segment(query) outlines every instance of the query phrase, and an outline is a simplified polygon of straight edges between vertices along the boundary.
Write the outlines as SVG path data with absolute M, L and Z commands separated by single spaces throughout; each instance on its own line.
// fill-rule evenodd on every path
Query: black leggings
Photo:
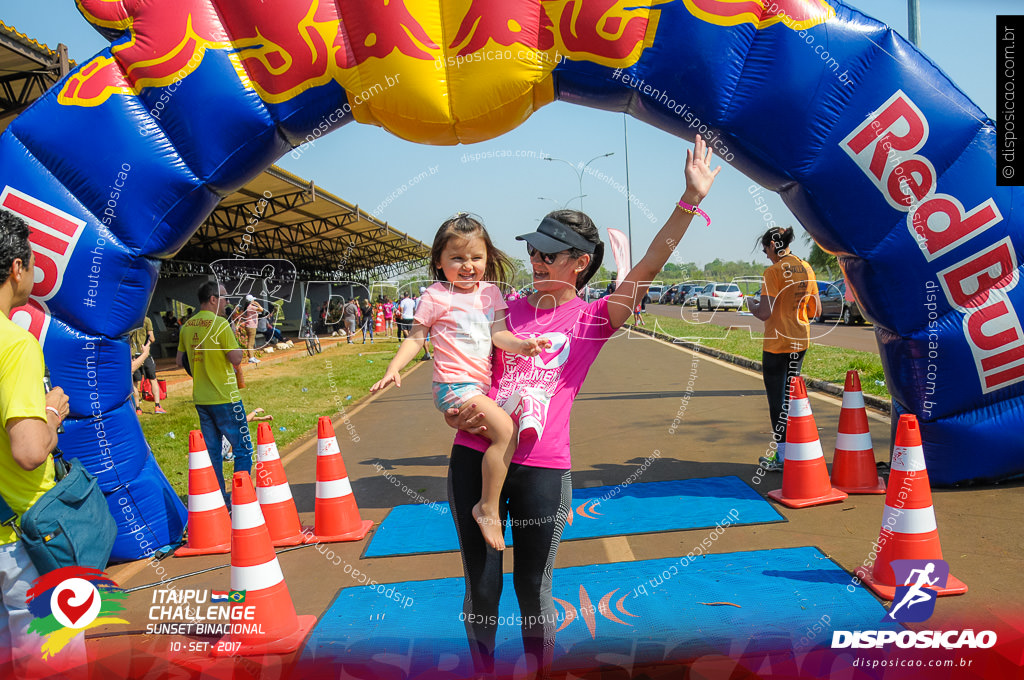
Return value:
M 763 378 L 766 389 L 774 440 L 778 442 L 784 442 L 786 438 L 789 408 L 789 383 L 791 377 L 800 375 L 802 364 L 806 350 L 796 352 L 779 354 L 763 352 L 762 356 Z
M 511 521 L 514 547 L 513 583 L 519 604 L 521 628 L 528 669 L 550 669 L 558 620 L 552 596 L 552 573 L 559 543 L 571 503 L 571 471 L 527 466 L 513 463 L 510 467 L 501 493 L 499 511 L 502 522 Z M 498 624 L 498 606 L 502 588 L 502 553 L 488 547 L 470 510 L 480 500 L 482 485 L 482 453 L 457 444 L 451 451 L 448 480 L 448 497 L 459 538 L 466 583 L 463 613 L 468 640 L 476 672 L 493 673 L 495 640 Z

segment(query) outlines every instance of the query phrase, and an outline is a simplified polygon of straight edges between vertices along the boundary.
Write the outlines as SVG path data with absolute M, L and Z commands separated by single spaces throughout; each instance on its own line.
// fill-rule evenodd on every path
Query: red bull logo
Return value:
M 60 103 L 84 106 L 97 106 L 114 94 L 129 94 L 147 87 L 166 86 L 185 78 L 198 67 L 207 49 L 228 49 L 230 45 L 227 34 L 217 16 L 206 3 L 196 0 L 156 3 L 133 0 L 114 2 L 107 0 L 76 0 L 77 6 L 87 20 L 99 27 L 130 30 L 131 40 L 111 48 L 112 57 L 97 56 L 67 80 L 59 96 Z M 246 74 L 237 68 L 243 80 Z
M 548 0 L 510 5 L 502 0 L 472 0 L 455 25 L 454 37 L 444 45 L 441 3 L 404 0 L 368 3 L 362 0 L 297 0 L 254 3 L 240 1 L 220 3 L 216 14 L 201 0 L 154 3 L 138 0 L 76 0 L 82 13 L 93 25 L 130 31 L 131 40 L 111 48 L 112 57 L 98 56 L 67 80 L 59 96 L 62 104 L 97 107 L 115 94 L 131 94 L 147 87 L 166 87 L 186 78 L 199 67 L 208 49 L 226 51 L 244 85 L 255 89 L 266 102 L 285 102 L 307 89 L 335 80 L 348 89 L 359 81 L 352 70 L 398 57 L 406 70 L 412 61 L 435 61 L 449 54 L 464 56 L 497 46 L 522 48 L 526 53 L 508 53 L 511 60 L 538 59 L 537 54 L 555 51 L 559 56 L 596 61 L 606 66 L 627 67 L 635 63 L 643 49 L 652 44 L 658 21 L 656 6 L 672 0 L 659 0 L 637 3 L 632 0 Z
M 746 23 L 750 23 L 761 29 L 780 23 L 795 31 L 804 30 L 825 22 L 835 16 L 835 9 L 824 0 L 684 0 L 685 6 L 696 17 L 707 22 L 722 26 L 734 26 Z
M 561 48 L 570 58 L 590 60 L 609 67 L 627 68 L 637 62 L 643 50 L 653 44 L 660 14 L 656 8 L 673 0 L 651 0 L 639 3 L 627 0 L 541 0 L 556 27 L 556 35 Z
M 46 302 L 58 294 L 62 286 L 64 273 L 85 227 L 85 222 L 7 185 L 0 194 L 0 207 L 10 211 L 22 218 L 29 227 L 35 267 L 34 285 L 29 303 L 12 311 L 11 321 L 29 331 L 44 345 L 50 318 Z

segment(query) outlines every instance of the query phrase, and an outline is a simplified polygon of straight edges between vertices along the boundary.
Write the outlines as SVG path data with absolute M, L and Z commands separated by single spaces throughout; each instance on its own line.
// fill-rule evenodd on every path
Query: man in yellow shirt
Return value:
M 225 289 L 215 282 L 206 282 L 198 290 L 199 312 L 192 316 L 180 329 L 176 364 L 182 368 L 184 357 L 188 359 L 193 379 L 193 398 L 199 417 L 200 425 L 218 481 L 227 501 L 223 474 L 222 437 L 227 438 L 234 455 L 234 471 L 250 472 L 253 450 L 249 428 L 239 390 L 244 384 L 240 369 L 243 353 L 228 322 L 223 316 L 226 305 Z
M 11 310 L 27 303 L 34 283 L 34 255 L 28 240 L 29 230 L 23 221 L 9 212 L 0 210 L 0 327 L 0 494 L 19 518 L 54 486 L 54 465 L 50 454 L 58 442 L 57 428 L 69 412 L 68 399 L 59 386 L 44 392 L 45 367 L 42 348 L 33 336 L 10 320 Z M 41 663 L 41 637 L 26 632 L 34 616 L 27 610 L 27 591 L 38 576 L 25 548 L 11 528 L 0 525 L 0 677 L 8 677 L 12 666 L 17 677 L 26 676 Z M 75 651 L 68 650 L 68 654 L 84 654 L 84 642 L 78 636 Z

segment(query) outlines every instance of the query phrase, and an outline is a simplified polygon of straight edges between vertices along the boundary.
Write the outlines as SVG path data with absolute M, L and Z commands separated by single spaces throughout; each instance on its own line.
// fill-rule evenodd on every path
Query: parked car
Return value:
M 736 284 L 714 283 L 708 283 L 698 294 L 696 298 L 696 307 L 698 311 L 705 308 L 709 310 L 733 308 L 738 311 L 743 307 L 743 295 L 739 288 Z
M 656 304 L 660 302 L 665 286 L 661 285 L 651 285 L 648 290 L 647 294 L 650 298 L 650 302 Z
M 683 304 L 687 296 L 693 291 L 700 288 L 700 286 L 693 284 L 688 284 L 680 283 L 673 287 L 672 300 L 670 304 Z
M 844 279 L 825 284 L 823 292 L 818 292 L 821 302 L 820 311 L 814 320 L 818 322 L 824 322 L 830 318 L 838 318 L 846 325 L 861 324 L 865 321 L 856 300 L 846 300 L 846 283 Z
M 697 297 L 703 290 L 704 285 L 695 285 L 688 290 L 683 300 L 683 306 L 694 306 L 696 303 Z
M 686 288 L 685 284 L 674 284 L 666 289 L 662 294 L 660 304 L 668 305 L 675 304 L 680 304 L 681 300 L 681 296 L 685 293 Z
M 695 305 L 697 296 L 704 288 L 709 281 L 698 281 L 684 284 L 687 288 L 684 296 L 680 300 L 680 304 L 687 306 L 691 306 Z

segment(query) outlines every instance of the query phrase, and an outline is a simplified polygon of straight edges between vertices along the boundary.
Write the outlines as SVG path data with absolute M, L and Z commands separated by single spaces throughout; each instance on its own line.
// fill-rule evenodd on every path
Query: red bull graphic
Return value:
M 224 4 L 218 18 L 199 0 L 175 3 L 110 2 L 106 0 L 77 0 L 82 13 L 96 26 L 129 30 L 132 40 L 112 48 L 112 57 L 96 56 L 64 84 L 59 100 L 67 105 L 98 106 L 115 94 L 128 95 L 147 87 L 167 86 L 188 77 L 200 65 L 207 50 L 221 50 L 229 55 L 244 85 L 254 88 L 266 102 L 284 102 L 312 87 L 335 81 L 348 89 L 360 82 L 349 72 L 372 60 L 385 60 L 394 55 L 422 61 L 444 60 L 447 53 L 463 57 L 491 46 L 519 46 L 531 53 L 557 52 L 567 58 L 590 59 L 607 66 L 629 67 L 653 41 L 658 23 L 657 7 L 671 0 L 659 0 L 638 4 L 624 0 L 548 0 L 510 3 L 496 0 L 473 0 L 458 23 L 458 29 L 445 49 L 431 35 L 440 35 L 440 13 L 428 3 L 413 2 L 361 3 L 354 0 Z M 509 62 L 533 55 L 510 55 Z
M 796 31 L 802 31 L 825 22 L 835 16 L 835 10 L 826 0 L 683 0 L 687 8 L 695 17 L 720 26 L 734 26 L 750 22 L 760 30 L 780 23 Z
M 1019 282 L 1018 263 L 1014 247 L 1008 237 L 971 254 L 971 242 L 984 237 L 985 232 L 1003 221 L 994 199 L 988 198 L 969 210 L 954 196 L 936 191 L 938 180 L 934 164 L 919 152 L 929 139 L 929 122 L 918 106 L 900 89 L 847 136 L 841 146 L 893 208 L 907 213 L 906 226 L 911 236 L 919 242 L 921 255 L 928 261 L 956 252 L 961 259 L 939 272 L 938 280 L 949 304 L 963 313 L 963 331 L 972 353 L 983 393 L 987 393 L 1024 380 L 1024 331 L 1011 299 L 1005 294 Z
M 49 323 L 49 312 L 46 303 L 60 292 L 66 270 L 85 225 L 84 221 L 15 189 L 7 185 L 0 194 L 0 207 L 19 215 L 29 226 L 34 257 L 35 281 L 30 302 L 25 306 L 12 310 L 12 321 L 25 328 L 44 344 Z
M 552 19 L 557 27 L 556 34 L 560 48 L 572 59 L 582 58 L 605 66 L 626 68 L 636 63 L 644 49 L 653 44 L 658 25 L 659 15 L 658 7 L 673 0 L 655 0 L 640 4 L 626 0 L 604 0 L 584 2 L 584 0 L 554 0 L 544 4 L 547 11 L 554 11 Z
M 546 51 L 554 47 L 554 28 L 544 3 L 511 3 L 500 0 L 473 0 L 460 23 L 458 30 L 448 47 L 460 56 L 475 53 L 487 46 L 488 41 L 507 47 L 518 45 L 522 47 Z M 529 12 L 517 13 L 520 8 Z
M 90 22 L 99 27 L 130 30 L 132 40 L 111 48 L 112 58 L 101 56 L 93 59 L 67 81 L 61 93 L 61 103 L 89 106 L 101 105 L 111 95 L 138 92 L 144 88 L 166 86 L 189 75 L 198 67 L 207 49 L 226 49 L 230 47 L 227 34 L 211 6 L 200 0 L 183 0 L 175 2 L 149 3 L 138 0 L 111 2 L 107 0 L 76 0 L 79 9 Z M 245 74 L 239 68 L 239 75 L 245 80 Z

